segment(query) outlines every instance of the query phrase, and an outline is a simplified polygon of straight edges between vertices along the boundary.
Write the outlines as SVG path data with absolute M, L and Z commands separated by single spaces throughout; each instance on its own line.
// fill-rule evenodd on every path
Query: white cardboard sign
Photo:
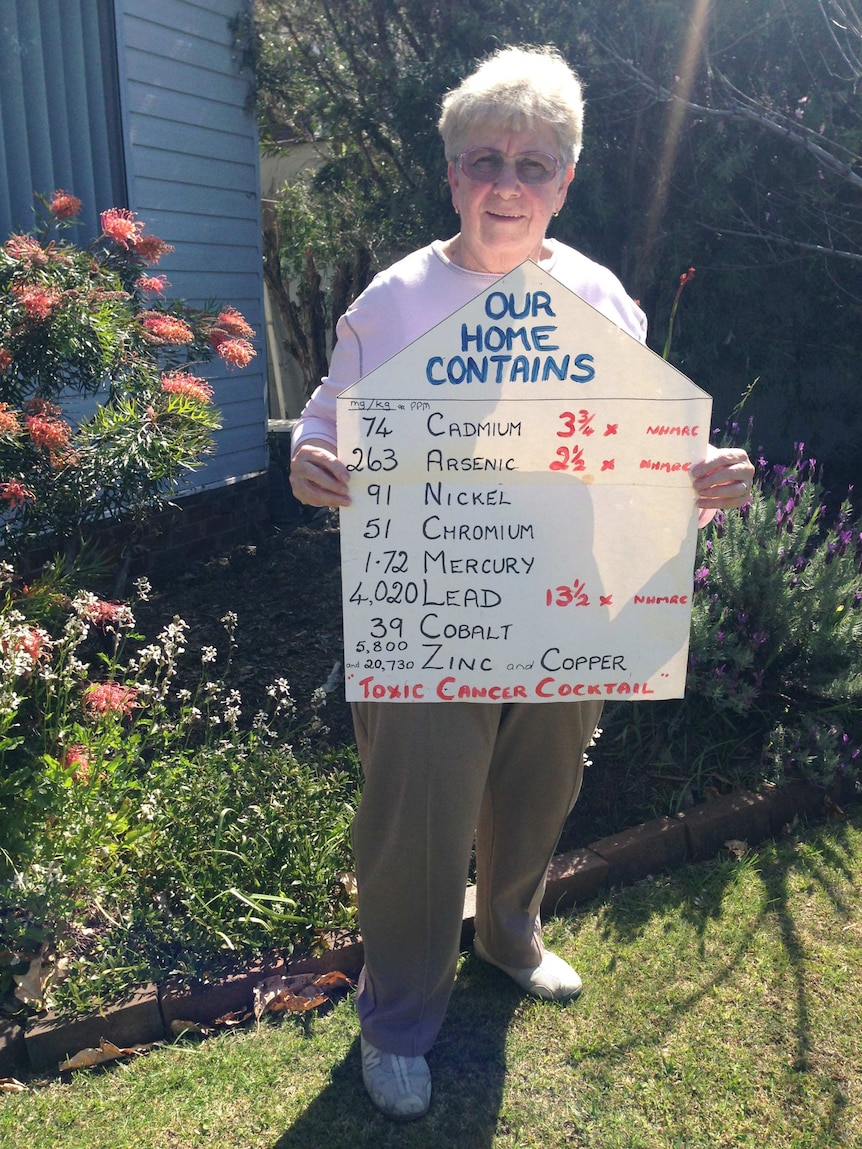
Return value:
M 698 508 L 687 470 L 706 455 L 712 400 L 691 381 L 529 261 L 338 396 L 338 455 L 351 470 L 351 506 L 340 511 L 347 701 L 550 701 L 629 697 L 666 699 L 684 694 Z

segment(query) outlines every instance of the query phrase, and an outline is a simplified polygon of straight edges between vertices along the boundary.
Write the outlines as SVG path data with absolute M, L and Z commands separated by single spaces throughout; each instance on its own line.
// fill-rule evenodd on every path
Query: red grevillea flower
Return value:
M 140 291 L 146 295 L 155 295 L 164 296 L 165 288 L 169 286 L 169 283 L 164 275 L 152 276 L 143 275 L 137 280 L 136 284 Z
M 25 505 L 29 502 L 35 502 L 35 495 L 18 480 L 11 480 L 4 483 L 0 483 L 0 496 L 10 507 L 14 508 Z
M 13 355 L 5 348 L 0 345 L 0 374 L 4 374 L 13 363 Z
M 24 406 L 24 410 L 27 415 L 40 415 L 55 418 L 59 418 L 62 414 L 62 408 L 46 399 L 37 396 L 27 400 Z
M 0 436 L 13 436 L 20 433 L 21 427 L 18 413 L 5 402 L 0 402 Z
M 216 353 L 229 364 L 241 368 L 246 367 L 256 353 L 251 343 L 245 339 L 228 338 L 221 341 L 216 345 Z
M 214 393 L 211 385 L 188 372 L 174 371 L 161 374 L 162 389 L 164 393 L 181 395 L 198 401 L 202 403 L 207 403 L 211 401 Z
M 40 415 L 27 415 L 24 420 L 26 429 L 36 447 L 49 452 L 52 456 L 57 452 L 68 446 L 71 435 L 71 427 L 64 421 L 53 417 Z
M 80 743 L 68 747 L 64 753 L 61 762 L 62 767 L 71 773 L 72 779 L 77 782 L 85 782 L 89 781 L 91 765 L 88 748 Z
M 50 636 L 44 631 L 38 628 L 29 628 L 16 636 L 15 643 L 16 649 L 23 651 L 30 659 L 34 665 L 41 659 L 50 653 L 51 645 Z
M 111 682 L 89 686 L 84 694 L 84 707 L 93 716 L 100 717 L 110 714 L 115 714 L 128 717 L 137 703 L 137 692 L 135 688 L 124 686 Z
M 48 254 L 38 241 L 29 235 L 12 235 L 4 244 L 5 251 L 12 258 L 33 266 L 42 266 L 48 261 Z
M 135 213 L 123 208 L 111 208 L 101 213 L 100 218 L 103 234 L 122 247 L 133 248 L 140 238 L 143 227 L 143 223 L 135 221 Z
M 39 322 L 46 320 L 60 302 L 61 295 L 55 290 L 37 285 L 28 285 L 13 285 L 11 289 L 25 309 L 29 318 Z
M 49 206 L 52 214 L 58 219 L 68 219 L 80 213 L 82 204 L 79 198 L 61 189 L 57 189 L 54 193 Z
M 152 265 L 156 265 L 162 256 L 173 251 L 175 247 L 156 236 L 138 236 L 134 246 L 135 254 L 144 261 Z
M 13 660 L 12 673 L 17 675 L 30 674 L 35 666 L 42 660 L 50 656 L 52 644 L 50 636 L 39 627 L 30 627 L 4 637 L 0 642 L 0 648 L 5 656 L 11 656 Z
M 254 335 L 254 330 L 248 323 L 239 311 L 232 307 L 227 307 L 220 312 L 213 327 L 211 338 L 216 334 L 230 338 L 242 338 L 251 339 Z
M 82 612 L 84 617 L 95 626 L 101 628 L 104 632 L 120 627 L 130 627 L 134 625 L 134 616 L 130 607 L 124 603 L 94 599 L 86 604 Z
M 255 334 L 253 329 L 235 308 L 227 307 L 220 312 L 209 333 L 209 341 L 220 357 L 230 364 L 239 367 L 245 367 L 256 353 L 249 340 Z
M 146 312 L 139 317 L 144 328 L 145 338 L 154 343 L 185 344 L 193 341 L 194 337 L 193 331 L 185 321 L 172 315 L 168 315 L 158 312 Z

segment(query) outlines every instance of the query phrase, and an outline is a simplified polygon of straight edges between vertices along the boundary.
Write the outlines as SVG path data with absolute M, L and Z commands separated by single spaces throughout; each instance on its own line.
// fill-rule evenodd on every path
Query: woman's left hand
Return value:
M 745 450 L 738 448 L 718 448 L 709 445 L 706 460 L 692 466 L 689 473 L 697 496 L 697 506 L 704 510 L 714 510 L 738 508 L 748 502 L 751 497 L 754 467 Z

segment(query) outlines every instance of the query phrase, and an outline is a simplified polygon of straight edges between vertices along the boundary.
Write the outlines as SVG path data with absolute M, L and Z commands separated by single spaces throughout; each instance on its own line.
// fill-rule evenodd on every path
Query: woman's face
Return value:
M 448 176 L 454 205 L 461 218 L 461 250 L 465 266 L 479 265 L 472 269 L 506 273 L 528 258 L 538 260 L 541 256 L 546 229 L 552 215 L 561 208 L 574 173 L 571 165 L 561 168 L 549 183 L 535 185 L 525 184 L 518 179 L 514 165 L 508 162 L 494 183 L 483 183 L 467 178 L 457 161 L 448 165 Z M 543 152 L 557 157 L 558 147 L 552 128 L 540 124 L 526 130 L 516 131 L 497 125 L 477 126 L 463 145 L 463 151 L 478 147 L 495 148 L 511 161 L 525 152 Z

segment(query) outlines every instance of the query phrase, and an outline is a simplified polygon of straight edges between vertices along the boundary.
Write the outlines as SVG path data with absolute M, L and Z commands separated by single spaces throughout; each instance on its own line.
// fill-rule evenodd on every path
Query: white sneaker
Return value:
M 429 1110 L 431 1094 L 431 1080 L 427 1062 L 423 1056 L 407 1057 L 383 1052 L 361 1036 L 361 1053 L 363 1082 L 372 1101 L 383 1114 L 394 1120 L 408 1121 L 422 1118 Z
M 513 979 L 525 992 L 542 999 L 563 1002 L 577 997 L 582 992 L 582 980 L 575 970 L 555 954 L 545 951 L 541 962 L 537 967 L 517 968 L 504 965 L 490 956 L 477 935 L 474 939 L 474 952 L 482 960 L 497 967 Z

